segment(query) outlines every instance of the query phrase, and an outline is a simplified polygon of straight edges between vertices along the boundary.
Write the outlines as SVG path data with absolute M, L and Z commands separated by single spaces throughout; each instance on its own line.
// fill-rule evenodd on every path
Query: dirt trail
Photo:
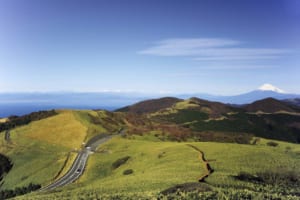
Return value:
M 205 158 L 205 155 L 203 151 L 202 151 L 196 147 L 190 144 L 188 144 L 186 145 L 192 148 L 198 152 L 199 152 L 199 156 L 200 162 L 201 160 L 204 164 L 205 173 L 201 176 L 198 179 L 199 182 L 205 182 L 205 180 L 208 176 L 214 172 L 214 169 L 210 166 L 209 161 L 208 162 Z

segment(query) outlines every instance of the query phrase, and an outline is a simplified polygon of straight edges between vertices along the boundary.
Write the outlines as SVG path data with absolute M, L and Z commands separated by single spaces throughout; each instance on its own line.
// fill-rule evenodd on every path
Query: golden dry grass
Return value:
M 16 129 L 15 131 L 21 134 L 25 137 L 32 139 L 46 142 L 52 144 L 57 144 L 71 149 L 75 148 L 79 148 L 87 133 L 87 128 L 75 118 L 73 111 L 60 111 L 59 114 L 49 118 L 38 121 L 33 122 L 26 126 L 21 127 Z
M 4 183 L 1 188 L 10 189 L 27 185 L 32 182 L 44 185 L 50 184 L 58 174 L 64 174 L 66 170 L 70 167 L 76 155 L 72 153 L 67 163 L 65 163 L 68 153 L 75 148 L 79 149 L 87 133 L 86 125 L 82 124 L 74 115 L 77 111 L 59 111 L 58 115 L 37 121 L 32 122 L 27 125 L 21 126 L 11 130 L 11 142 L 4 141 L 4 137 L 0 137 L 0 153 L 7 155 L 11 159 L 14 164 L 14 166 L 10 172 L 4 178 Z

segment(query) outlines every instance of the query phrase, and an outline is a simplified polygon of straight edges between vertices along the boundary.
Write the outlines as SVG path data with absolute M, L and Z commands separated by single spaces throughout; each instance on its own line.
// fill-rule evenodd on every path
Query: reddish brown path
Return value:
M 188 146 L 192 148 L 198 152 L 199 152 L 199 159 L 203 164 L 204 162 L 204 166 L 205 172 L 202 176 L 201 175 L 198 179 L 199 182 L 205 182 L 205 180 L 208 176 L 214 172 L 214 169 L 210 166 L 209 162 L 205 159 L 205 155 L 203 151 L 202 151 L 198 148 L 190 144 L 187 144 Z

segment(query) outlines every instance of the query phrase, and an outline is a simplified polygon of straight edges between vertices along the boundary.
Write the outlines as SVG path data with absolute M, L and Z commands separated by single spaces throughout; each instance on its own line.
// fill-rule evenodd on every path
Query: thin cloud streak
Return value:
M 241 64 L 243 65 L 211 65 L 200 67 L 198 67 L 202 69 L 203 70 L 229 70 L 227 69 L 234 70 L 251 70 L 256 69 L 258 70 L 279 68 L 279 66 L 275 65 L 247 65 Z
M 137 52 L 138 54 L 160 56 L 185 56 L 194 57 L 195 60 L 203 61 L 216 60 L 258 60 L 275 59 L 280 57 L 289 52 L 288 50 L 284 49 L 262 48 L 256 48 L 242 47 L 242 43 L 238 41 L 234 40 L 223 39 L 197 38 L 188 39 L 188 38 L 176 39 L 171 39 L 163 40 L 159 42 L 154 46 L 141 51 Z
M 210 75 L 210 73 L 202 73 L 204 72 L 200 73 L 196 73 L 190 72 L 192 73 L 171 73 L 166 76 L 171 77 L 201 77 Z
M 252 56 L 213 56 L 201 57 L 195 58 L 192 60 L 203 61 L 228 61 L 245 60 L 254 60 L 271 59 L 275 59 L 279 57 L 277 56 L 254 56 L 250 55 Z

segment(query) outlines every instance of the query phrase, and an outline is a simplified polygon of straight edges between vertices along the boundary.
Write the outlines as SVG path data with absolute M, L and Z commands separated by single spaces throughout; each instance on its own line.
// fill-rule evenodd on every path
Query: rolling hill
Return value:
M 182 100 L 177 98 L 169 97 L 164 97 L 164 98 L 148 100 L 137 103 L 130 106 L 127 106 L 116 110 L 116 111 L 121 112 L 127 112 L 139 114 L 156 112 L 156 111 L 173 106 L 176 103 L 184 101 Z
M 291 99 L 286 99 L 283 101 L 289 104 L 292 105 L 299 107 L 300 107 L 300 98 L 293 98 Z
M 238 107 L 218 102 L 212 102 L 196 98 L 190 98 L 190 99 L 173 102 L 171 102 L 169 108 L 165 103 L 165 99 L 159 99 L 141 102 L 132 106 L 135 114 L 142 113 L 143 116 L 136 116 L 133 118 L 144 118 L 143 122 L 148 123 L 139 123 L 134 124 L 135 129 L 142 127 L 140 132 L 155 130 L 159 130 L 175 140 L 184 140 L 191 138 L 198 140 L 219 141 L 221 137 L 226 138 L 226 141 L 234 141 L 236 142 L 242 138 L 241 142 L 247 142 L 253 136 L 275 139 L 299 143 L 300 141 L 300 130 L 298 125 L 300 121 L 299 108 L 277 100 L 272 98 L 268 98 Z M 155 102 L 155 105 L 160 105 L 152 109 L 148 109 L 146 113 L 144 107 L 148 107 L 149 102 Z M 120 111 L 130 114 L 133 111 L 129 109 L 121 109 Z M 148 129 L 144 130 L 146 126 Z
M 4 174 L 0 190 L 10 190 L 26 186 L 32 183 L 44 186 L 61 176 L 71 166 L 76 154 L 76 150 L 82 148 L 82 143 L 101 133 L 113 133 L 121 129 L 125 130 L 122 136 L 117 136 L 97 149 L 90 157 L 83 176 L 74 183 L 50 192 L 34 192 L 15 199 L 70 199 L 78 198 L 87 199 L 149 199 L 153 198 L 184 199 L 242 199 L 264 198 L 271 199 L 298 199 L 300 194 L 300 174 L 298 166 L 300 165 L 299 131 L 300 118 L 298 108 L 284 102 L 269 98 L 238 107 L 218 102 L 213 102 L 197 98 L 191 98 L 184 100 L 168 97 L 141 102 L 112 112 L 100 110 L 55 110 L 56 114 L 15 126 L 10 129 L 11 141 L 6 141 L 4 137 L 0 138 L 1 145 L 0 152 L 11 160 L 13 166 L 9 172 Z M 202 183 L 196 183 L 205 176 Z M 182 191 L 176 192 L 176 188 Z
M 119 137 L 110 141 L 105 145 L 98 149 L 98 153 L 93 154 L 90 159 L 85 173 L 81 179 L 75 183 L 55 191 L 42 193 L 36 192 L 15 199 L 41 199 L 45 200 L 66 199 L 156 199 L 218 199 L 222 200 L 226 198 L 233 199 L 249 199 L 258 198 L 272 199 L 276 198 L 284 200 L 290 199 L 294 200 L 298 199 L 299 191 L 298 167 L 300 163 L 298 154 L 300 149 L 298 145 L 282 142 L 277 142 L 280 146 L 272 147 L 267 144 L 271 141 L 261 139 L 254 145 L 247 145 L 209 142 L 189 142 L 185 143 L 153 141 L 141 136 L 128 139 Z M 211 175 L 207 177 L 204 183 L 197 184 L 198 180 L 205 172 L 206 163 L 199 159 L 199 153 L 189 146 L 191 145 L 202 150 L 214 171 Z M 115 162 L 125 157 L 130 158 L 124 163 L 117 168 L 113 168 Z M 179 188 L 180 192 L 160 193 L 172 188 Z M 187 183 L 195 185 L 192 189 L 187 186 L 180 189 L 179 185 L 188 185 Z M 252 181 L 251 177 L 257 177 L 261 182 Z M 273 182 L 269 182 L 268 175 L 272 176 Z M 290 177 L 294 178 L 292 182 L 286 181 Z M 125 171 L 132 171 L 127 175 Z
M 243 106 L 244 110 L 245 108 L 247 112 L 258 112 L 271 113 L 282 112 L 299 113 L 300 111 L 300 109 L 295 106 L 293 106 L 289 104 L 284 101 L 280 101 L 273 98 L 267 98 L 265 99 L 259 100 L 247 105 Z

